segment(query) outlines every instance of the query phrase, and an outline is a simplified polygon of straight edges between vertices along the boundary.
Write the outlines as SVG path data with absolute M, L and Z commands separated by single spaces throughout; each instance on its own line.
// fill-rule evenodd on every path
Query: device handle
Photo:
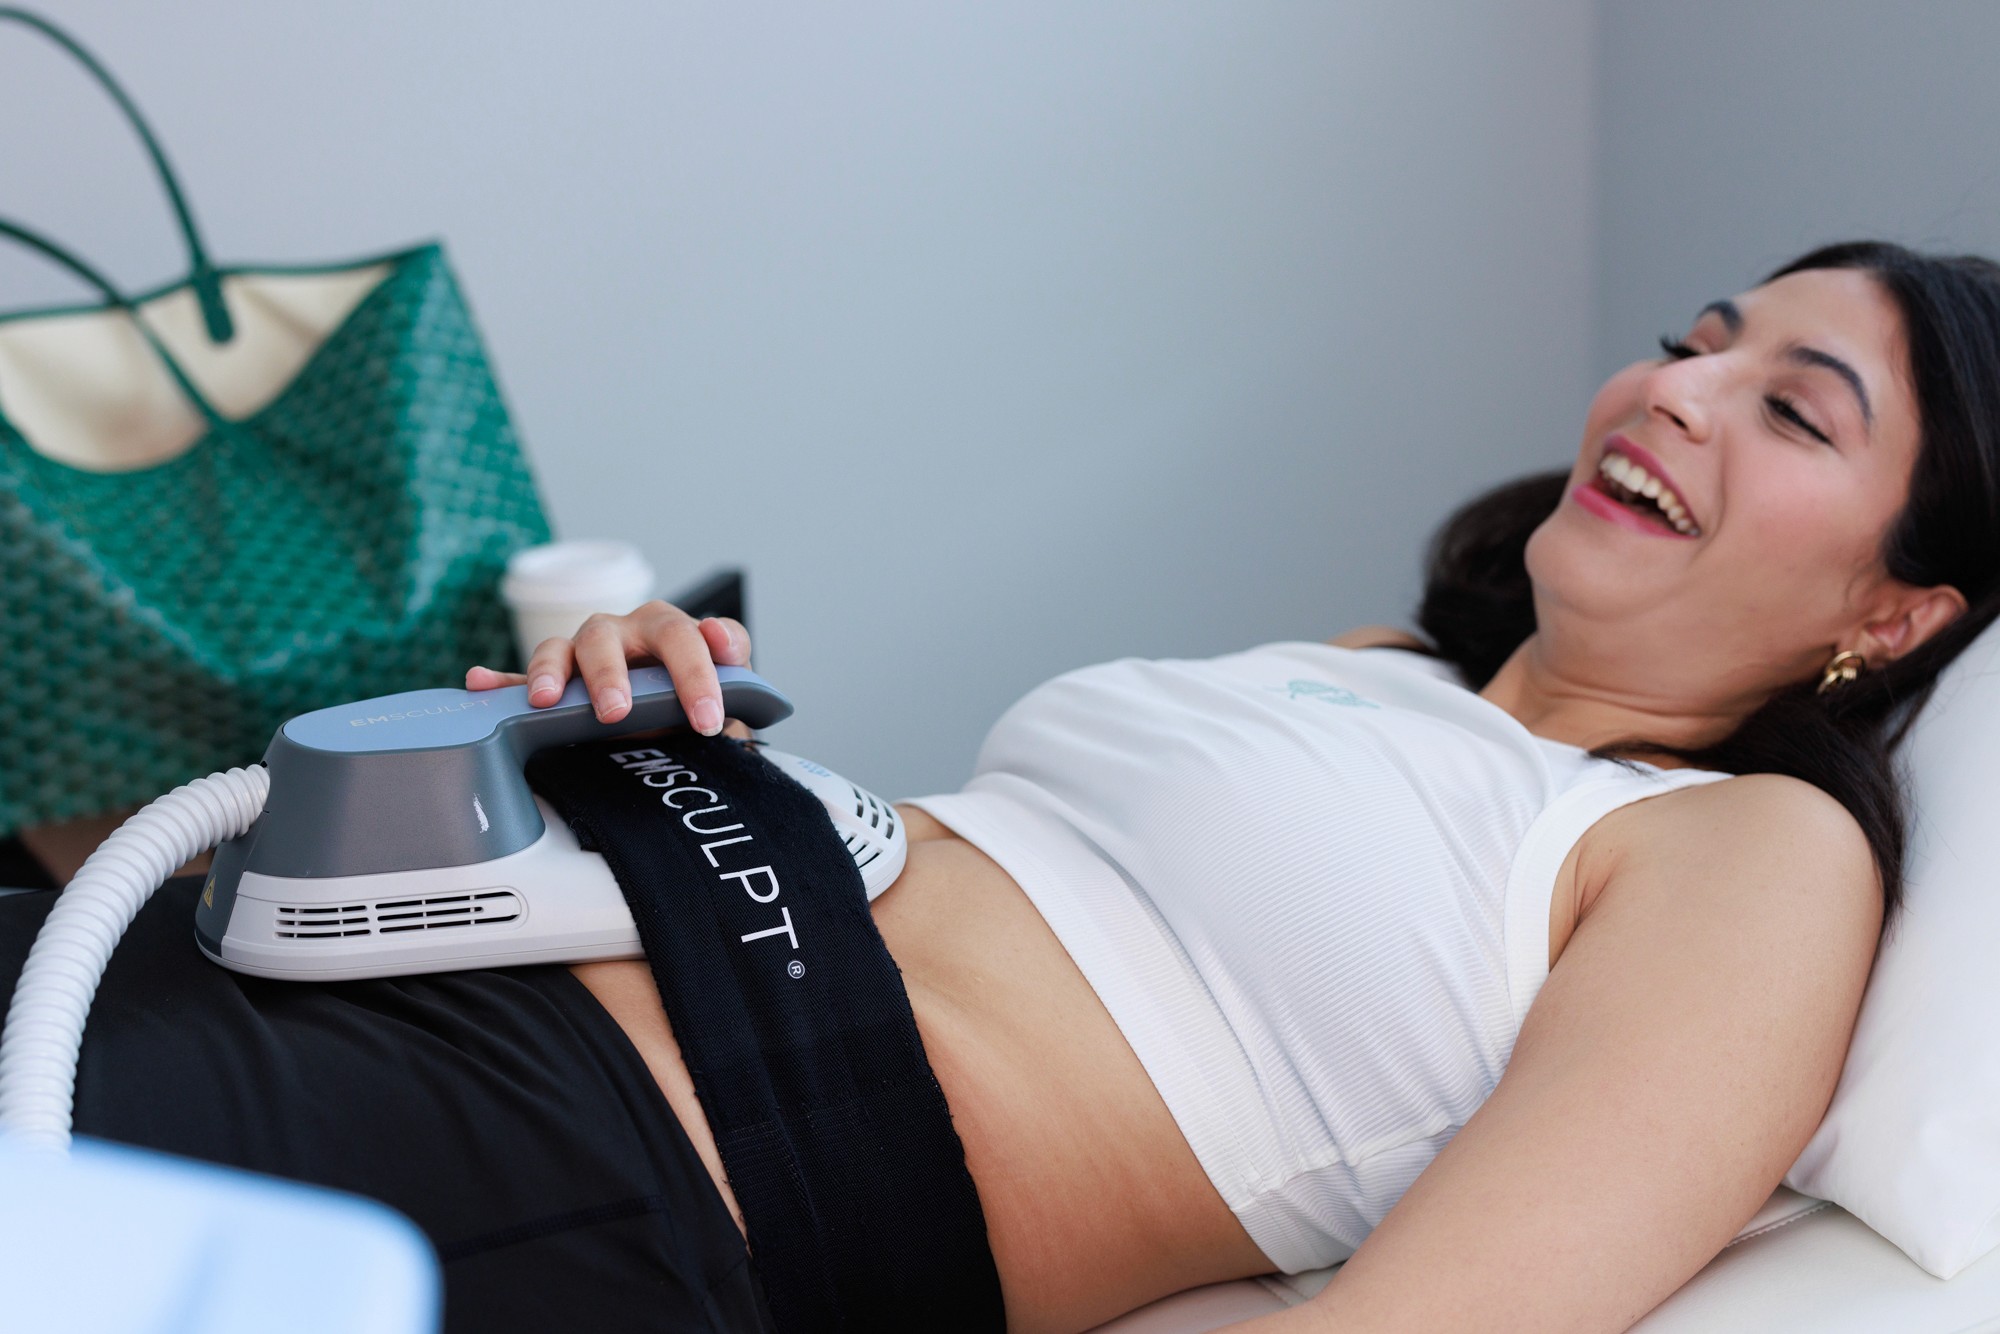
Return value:
M 521 760 L 540 749 L 627 732 L 637 732 L 687 724 L 687 718 L 665 667 L 630 668 L 631 708 L 625 717 L 612 724 L 598 720 L 583 677 L 572 677 L 557 704 L 540 708 L 527 704 L 527 686 L 506 687 L 491 694 L 518 693 L 520 709 L 511 708 L 515 701 L 495 699 L 495 703 L 510 712 L 497 723 Z M 725 716 L 738 719 L 757 729 L 789 717 L 794 707 L 784 695 L 748 669 L 717 666 Z
M 431 751 L 497 742 L 521 760 L 544 747 L 684 724 L 685 718 L 665 667 L 638 667 L 629 672 L 634 697 L 631 712 L 614 724 L 598 721 L 584 681 L 573 677 L 558 703 L 541 708 L 530 704 L 525 684 L 475 691 L 452 687 L 429 688 L 337 705 L 294 717 L 282 725 L 273 741 L 338 755 Z M 788 717 L 793 710 L 787 697 L 747 668 L 717 666 L 726 714 L 760 728 Z

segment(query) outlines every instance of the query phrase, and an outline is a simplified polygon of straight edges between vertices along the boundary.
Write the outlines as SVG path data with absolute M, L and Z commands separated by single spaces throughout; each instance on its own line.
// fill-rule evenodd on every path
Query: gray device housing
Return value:
M 571 679 L 558 703 L 539 709 L 528 702 L 525 685 L 482 691 L 442 688 L 405 692 L 302 714 L 279 727 L 263 758 L 271 780 L 264 809 L 244 834 L 219 846 L 197 910 L 196 934 L 204 950 L 218 959 L 241 878 L 247 873 L 287 879 L 319 879 L 464 866 L 508 856 L 535 844 L 547 828 L 523 773 L 528 757 L 545 747 L 682 725 L 687 721 L 664 667 L 630 668 L 631 711 L 615 724 L 598 721 L 582 678 Z M 748 669 L 718 666 L 725 713 L 758 728 L 780 721 L 794 710 L 784 695 Z

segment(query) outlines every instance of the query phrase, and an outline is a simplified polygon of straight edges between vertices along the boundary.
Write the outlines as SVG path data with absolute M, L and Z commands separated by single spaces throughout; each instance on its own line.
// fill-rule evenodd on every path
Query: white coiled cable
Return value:
M 262 811 L 269 788 L 268 770 L 257 764 L 208 775 L 164 794 L 127 820 L 91 854 L 60 895 L 36 937 L 16 985 L 0 1040 L 0 1131 L 12 1132 L 21 1143 L 63 1152 L 69 1147 L 77 1060 L 89 1007 L 114 948 L 142 906 L 175 870 L 199 854 L 246 832 Z

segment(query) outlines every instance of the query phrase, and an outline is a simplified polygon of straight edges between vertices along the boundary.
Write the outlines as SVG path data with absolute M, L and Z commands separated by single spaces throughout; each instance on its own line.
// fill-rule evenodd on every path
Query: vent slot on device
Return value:
M 282 939 L 325 939 L 468 926 L 497 925 L 519 920 L 523 906 L 517 894 L 509 890 L 483 890 L 458 894 L 330 906 L 277 905 L 275 935 Z
M 521 911 L 520 899 L 512 891 L 494 890 L 454 895 L 380 902 L 375 905 L 376 929 L 383 934 L 421 930 L 500 924 L 517 920 Z
M 370 935 L 368 904 L 350 904 L 326 906 L 281 905 L 276 910 L 276 935 L 283 939 L 318 939 Z

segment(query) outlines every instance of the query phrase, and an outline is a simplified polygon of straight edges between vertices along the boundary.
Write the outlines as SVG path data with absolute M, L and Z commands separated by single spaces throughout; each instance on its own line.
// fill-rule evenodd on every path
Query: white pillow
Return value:
M 1879 950 L 1840 1081 L 1823 1122 L 1784 1179 L 1786 1186 L 1843 1206 L 1937 1277 L 1948 1279 L 2000 1243 L 2000 1043 L 1993 1034 L 2000 1015 L 2000 627 L 1987 631 L 1946 671 L 1901 749 L 1912 823 L 1904 913 Z

